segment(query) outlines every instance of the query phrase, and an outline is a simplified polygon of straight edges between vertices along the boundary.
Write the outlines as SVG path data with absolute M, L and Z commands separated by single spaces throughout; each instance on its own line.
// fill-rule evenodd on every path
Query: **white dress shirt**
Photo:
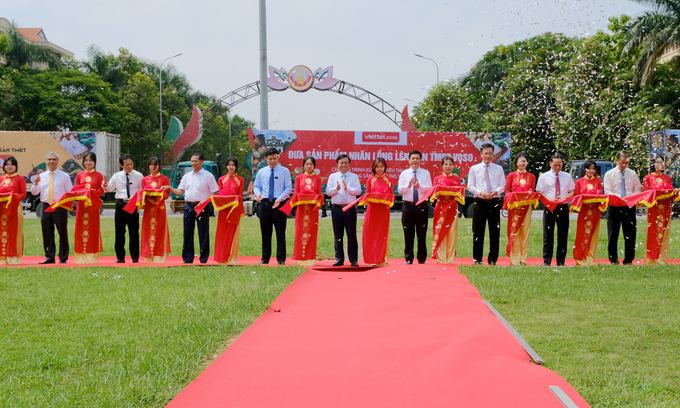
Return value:
M 65 193 L 71 191 L 73 185 L 68 174 L 58 169 L 54 170 L 53 183 L 53 200 L 57 200 Z M 44 203 L 48 202 L 50 178 L 50 171 L 48 170 L 40 174 L 40 179 L 39 183 L 35 183 L 31 188 L 31 193 L 34 195 L 40 194 L 40 201 Z
M 621 197 L 621 171 L 618 166 L 606 172 L 603 181 L 604 193 L 614 195 Z M 625 178 L 626 196 L 638 193 L 641 191 L 641 184 L 636 172 L 627 167 L 624 174 Z
M 419 199 L 422 199 L 432 188 L 432 183 L 429 171 L 419 168 L 416 170 L 414 175 L 414 169 L 410 168 L 401 172 L 398 183 L 398 192 L 402 197 L 402 201 L 414 202 L 413 195 L 413 186 L 409 187 L 409 183 L 414 176 L 417 176 L 417 180 L 419 184 L 418 191 Z
M 123 169 L 122 171 L 115 173 L 108 182 L 107 189 L 109 191 L 115 191 L 115 199 L 127 200 L 135 195 L 137 191 L 141 190 L 141 184 L 143 176 L 140 172 L 133 170 L 128 175 L 129 180 L 130 198 L 127 194 L 126 184 L 127 182 L 126 173 Z
M 200 202 L 209 198 L 214 192 L 218 192 L 219 188 L 213 174 L 202 168 L 201 168 L 198 173 L 193 170 L 183 176 L 177 189 L 184 190 L 184 199 L 188 202 Z
M 346 205 L 351 203 L 356 200 L 356 198 L 362 191 L 360 182 L 357 175 L 349 171 L 343 174 L 343 173 L 339 171 L 330 175 L 327 184 L 325 194 L 331 197 L 331 203 L 338 205 Z M 344 181 L 347 187 L 347 190 L 345 190 L 342 183 Z M 340 185 L 340 189 L 337 189 L 338 182 Z
M 575 190 L 575 184 L 572 178 L 568 173 L 561 171 L 558 174 L 551 170 L 540 175 L 536 185 L 536 191 L 541 193 L 547 198 L 552 200 L 556 199 L 556 177 L 559 177 L 560 185 L 560 198 L 566 198 L 571 191 Z
M 491 181 L 490 191 L 487 191 L 486 178 L 486 165 L 482 162 L 471 167 L 468 176 L 468 183 L 467 187 L 470 192 L 474 194 L 475 198 L 482 198 L 481 193 L 486 192 L 496 191 L 494 198 L 500 198 L 501 194 L 505 190 L 506 180 L 504 172 L 502 167 L 494 163 L 489 163 L 488 168 L 490 183 Z
M 257 173 L 253 187 L 254 195 L 261 195 L 265 199 L 269 199 L 269 183 L 272 171 L 274 172 L 274 200 L 278 199 L 281 203 L 288 198 L 292 190 L 292 185 L 290 173 L 286 168 L 279 164 L 272 169 L 269 165 L 257 171 Z

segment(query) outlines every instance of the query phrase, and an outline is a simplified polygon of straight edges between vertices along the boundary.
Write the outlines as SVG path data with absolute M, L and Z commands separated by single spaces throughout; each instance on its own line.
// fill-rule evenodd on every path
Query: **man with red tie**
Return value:
M 553 254 L 555 225 L 557 228 L 557 233 L 558 237 L 555 258 L 556 256 L 557 266 L 564 266 L 567 252 L 567 241 L 569 229 L 569 204 L 558 204 L 553 211 L 546 208 L 543 215 L 543 254 L 544 266 L 550 266 L 552 262 Z M 551 170 L 540 175 L 536 187 L 536 191 L 540 193 L 549 200 L 556 201 L 572 197 L 575 190 L 575 183 L 568 173 L 561 171 L 563 166 L 563 158 L 559 153 L 555 153 L 551 158 L 550 163 Z
M 488 221 L 490 245 L 487 260 L 489 265 L 495 265 L 497 261 L 499 252 L 500 224 L 500 213 L 502 205 L 501 194 L 505 189 L 506 178 L 502 167 L 492 162 L 494 155 L 494 145 L 490 143 L 483 143 L 480 149 L 482 162 L 471 167 L 468 174 L 468 189 L 475 197 L 472 225 L 473 239 L 473 257 L 475 264 L 479 265 L 483 264 L 483 249 L 486 225 Z
M 72 187 L 72 183 L 68 174 L 58 169 L 59 157 L 56 152 L 49 152 L 45 157 L 47 171 L 40 174 L 35 178 L 31 191 L 34 196 L 39 194 L 42 207 L 41 223 L 44 249 L 46 259 L 40 264 L 54 264 L 56 248 L 54 230 L 56 228 L 59 235 L 59 259 L 62 264 L 67 262 L 69 251 L 69 247 L 67 226 L 68 214 L 66 209 L 62 208 L 58 208 L 51 212 L 44 211 L 65 193 L 71 191 Z

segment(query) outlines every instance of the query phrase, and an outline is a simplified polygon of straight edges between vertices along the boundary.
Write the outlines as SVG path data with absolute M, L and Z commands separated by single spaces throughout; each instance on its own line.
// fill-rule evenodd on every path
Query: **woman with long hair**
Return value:
M 83 158 L 83 166 L 85 169 L 77 174 L 75 180 L 75 185 L 71 192 L 81 191 L 82 194 L 89 195 L 89 202 L 82 200 L 77 204 L 76 211 L 74 246 L 76 263 L 95 263 L 98 261 L 100 254 L 103 250 L 100 225 L 100 208 L 102 204 L 100 198 L 104 193 L 104 189 L 107 184 L 105 176 L 95 170 L 96 166 L 97 158 L 95 153 L 89 152 Z
M 573 257 L 577 266 L 591 266 L 595 264 L 599 235 L 602 203 L 586 199 L 587 200 L 578 200 L 583 204 L 578 208 L 577 235 L 573 251 Z M 575 197 L 582 195 L 603 195 L 603 181 L 597 175 L 597 166 L 595 160 L 586 160 L 584 163 L 584 176 L 575 182 Z
M 509 243 L 506 252 L 510 259 L 510 265 L 515 266 L 527 265 L 527 261 L 529 242 L 529 234 L 531 222 L 531 203 L 525 203 L 510 209 L 512 203 L 509 206 L 507 229 Z M 517 169 L 508 175 L 506 185 L 506 197 L 511 193 L 521 193 L 519 192 L 531 193 L 535 192 L 536 181 L 536 177 L 526 170 L 528 163 L 527 156 L 523 151 L 516 155 L 514 163 Z
M 292 259 L 296 261 L 298 265 L 307 267 L 313 266 L 316 258 L 316 254 L 318 237 L 318 212 L 319 208 L 323 203 L 323 197 L 321 194 L 322 182 L 320 176 L 315 172 L 316 162 L 314 157 L 308 156 L 303 159 L 303 167 L 304 173 L 299 175 L 295 179 L 294 194 L 290 201 L 291 205 L 297 207 L 297 211 L 295 217 L 295 238 L 294 249 Z
M 214 258 L 217 263 L 223 264 L 230 263 L 234 264 L 239 262 L 239 251 L 240 219 L 244 215 L 242 203 L 242 199 L 244 188 L 244 178 L 237 174 L 238 168 L 238 160 L 234 157 L 229 157 L 226 162 L 227 174 L 223 176 L 218 180 L 219 196 L 213 196 L 212 200 L 224 200 L 223 208 L 218 207 L 218 222 L 216 230 Z
M 453 263 L 456 253 L 458 230 L 458 215 L 457 202 L 454 196 L 450 194 L 437 194 L 437 203 L 434 210 L 433 229 L 432 257 L 438 263 Z M 461 186 L 461 180 L 459 176 L 452 173 L 455 166 L 453 157 L 446 156 L 441 159 L 442 174 L 435 177 L 433 181 L 433 188 L 442 187 L 457 187 Z
M 647 214 L 648 219 L 647 228 L 646 264 L 651 265 L 664 265 L 668 264 L 668 255 L 670 236 L 670 223 L 672 212 L 672 198 L 680 189 L 674 189 L 672 183 L 670 176 L 664 174 L 665 166 L 665 161 L 662 156 L 658 155 L 654 158 L 652 172 L 644 178 L 643 187 L 643 191 L 656 190 L 664 190 L 663 193 L 657 193 L 656 200 L 648 209 Z
M 369 178 L 366 184 L 365 197 L 363 201 L 367 204 L 367 208 L 364 219 L 362 231 L 362 240 L 363 258 L 364 262 L 370 265 L 387 265 L 389 256 L 390 209 L 394 200 L 394 192 L 392 184 L 386 174 L 387 168 L 386 162 L 383 158 L 379 157 L 372 162 L 372 170 L 373 176 Z
M 143 201 L 143 207 L 144 211 L 141 228 L 141 255 L 147 263 L 163 263 L 166 257 L 171 251 L 169 232 L 165 202 L 169 196 L 168 190 L 162 190 L 161 186 L 169 186 L 170 182 L 169 178 L 160 172 L 161 161 L 156 157 L 151 157 L 147 162 L 149 175 L 142 179 L 141 185 L 144 196 Z
M 3 170 L 5 174 L 0 178 L 0 264 L 20 264 L 23 253 L 24 246 L 23 233 L 23 208 L 20 202 L 27 196 L 26 182 L 24 178 L 18 175 L 18 161 L 12 156 L 6 158 L 3 164 Z

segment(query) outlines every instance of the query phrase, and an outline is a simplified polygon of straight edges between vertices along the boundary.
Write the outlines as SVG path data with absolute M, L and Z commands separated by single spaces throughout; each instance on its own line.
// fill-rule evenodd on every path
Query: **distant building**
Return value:
M 658 63 L 664 63 L 669 61 L 675 57 L 676 57 L 680 56 L 680 47 L 678 43 L 666 46 L 661 57 L 658 59 Z
M 46 47 L 53 51 L 59 58 L 67 57 L 74 57 L 73 53 L 59 46 L 48 41 L 46 36 L 42 28 L 17 28 L 17 31 L 24 36 L 26 40 L 32 43 Z M 7 19 L 0 17 L 0 34 L 8 32 L 12 24 Z M 34 63 L 32 68 L 45 69 L 47 68 L 47 64 L 41 63 Z

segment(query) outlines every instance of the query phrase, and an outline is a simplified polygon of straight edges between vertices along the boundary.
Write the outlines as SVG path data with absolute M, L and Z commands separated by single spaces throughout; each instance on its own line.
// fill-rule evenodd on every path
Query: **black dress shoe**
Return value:
M 552 266 L 549 264 L 544 262 L 543 265 L 543 266 L 548 267 Z
M 281 266 L 285 266 L 286 265 L 285 261 L 283 262 L 278 262 L 278 265 Z
M 55 260 L 53 259 L 48 259 L 44 260 L 45 261 L 38 263 L 41 264 L 55 264 Z
M 137 263 L 140 261 L 138 259 L 134 259 L 133 258 L 132 263 Z
M 351 265 L 353 267 L 357 267 L 360 265 L 356 262 L 352 262 Z
M 489 262 L 490 267 L 491 266 L 495 266 L 496 264 L 496 262 Z
M 183 264 L 193 264 L 193 261 L 184 261 Z
M 342 261 L 336 261 L 336 262 L 331 265 L 333 266 L 343 266 L 344 262 Z
M 562 267 L 566 265 L 563 263 L 557 263 L 557 266 Z
M 268 265 L 269 263 L 268 261 L 264 261 L 262 260 L 258 263 L 261 265 Z
M 418 261 L 419 264 L 425 264 L 425 261 L 422 262 Z
M 65 264 L 68 262 L 66 261 L 61 261 L 61 259 L 59 263 L 61 264 Z
M 411 265 L 413 262 L 414 261 L 406 261 L 406 265 Z
M 116 263 L 125 263 L 125 260 L 123 259 L 118 259 L 117 258 Z

